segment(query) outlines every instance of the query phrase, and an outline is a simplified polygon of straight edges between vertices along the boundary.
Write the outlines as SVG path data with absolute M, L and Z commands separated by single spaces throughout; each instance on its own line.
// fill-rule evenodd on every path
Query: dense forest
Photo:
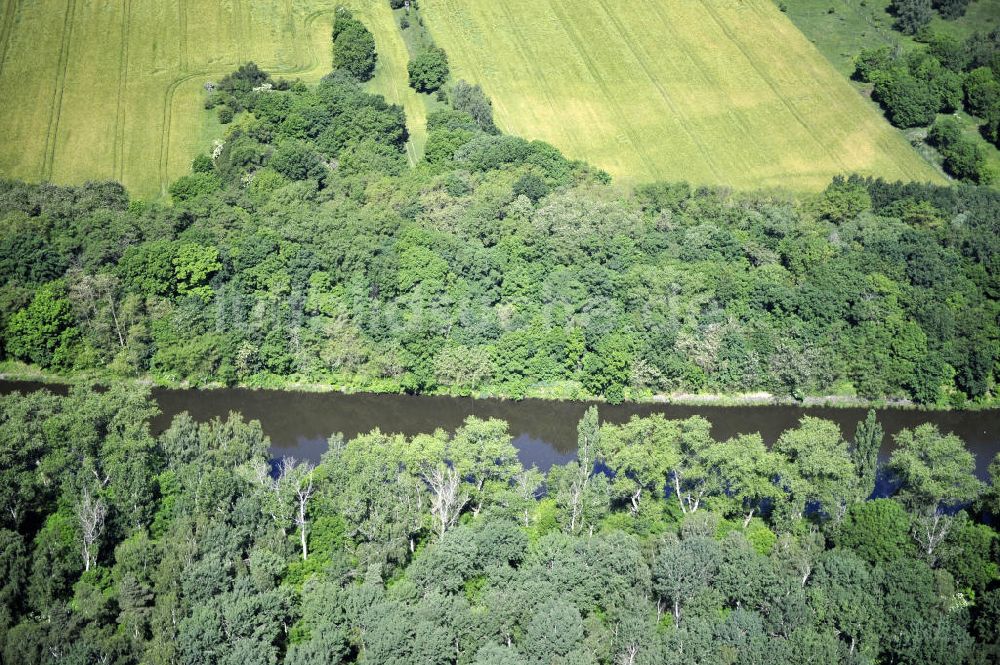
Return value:
M 730 191 L 663 182 L 628 191 L 610 185 L 606 174 L 565 158 L 549 145 L 499 133 L 493 123 L 490 102 L 478 87 L 460 82 L 448 89 L 449 108 L 431 113 L 426 156 L 412 169 L 406 164 L 404 112 L 365 92 L 348 68 L 337 69 L 315 88 L 279 80 L 249 64 L 219 83 L 205 105 L 232 118 L 225 138 L 170 187 L 171 205 L 132 200 L 117 183 L 91 183 L 73 188 L 0 181 L 0 325 L 3 357 L 59 373 L 150 378 L 169 385 L 328 385 L 364 390 L 563 397 L 601 396 L 611 401 L 677 392 L 737 393 L 765 391 L 781 396 L 842 395 L 944 406 L 993 403 L 1000 351 L 1000 192 L 983 187 L 894 184 L 854 176 L 837 179 L 819 196 Z M 358 56 L 369 62 L 363 32 Z
M 97 392 L 83 385 L 62 398 L 45 392 L 0 397 L 0 644 L 5 663 L 170 663 L 252 665 L 336 663 L 522 665 L 577 664 L 995 663 L 1000 656 L 1000 537 L 981 517 L 1000 513 L 1000 457 L 993 461 L 989 486 L 975 479 L 973 458 L 960 440 L 927 425 L 898 434 L 896 450 L 883 469 L 875 465 L 883 431 L 872 413 L 848 443 L 834 423 L 807 417 L 767 449 L 757 434 L 715 442 L 705 420 L 634 419 L 624 425 L 601 424 L 593 407 L 579 423 L 579 459 L 543 473 L 521 467 L 504 421 L 469 419 L 456 431 L 405 437 L 375 431 L 348 441 L 334 434 L 320 464 L 268 459 L 268 441 L 258 424 L 238 417 L 198 424 L 184 413 L 156 437 L 146 424 L 155 407 L 146 394 L 126 385 Z M 891 497 L 870 500 L 878 473 L 893 477 Z

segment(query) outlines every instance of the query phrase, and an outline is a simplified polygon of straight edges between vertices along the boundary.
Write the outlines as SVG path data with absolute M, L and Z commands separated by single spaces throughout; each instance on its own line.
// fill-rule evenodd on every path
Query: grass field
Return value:
M 135 195 L 151 199 L 163 194 L 169 181 L 189 171 L 191 159 L 223 132 L 211 113 L 202 111 L 203 83 L 220 78 L 248 59 L 275 73 L 313 83 L 330 71 L 330 29 L 335 2 L 328 0 L 162 0 L 155 2 L 92 0 L 0 0 L 0 89 L 4 90 L 0 119 L 0 175 L 68 183 L 94 178 L 114 178 L 123 181 Z M 381 60 L 371 89 L 406 107 L 414 140 L 409 148 L 411 159 L 417 159 L 425 139 L 423 101 L 408 88 L 405 74 L 408 55 L 387 3 L 382 0 L 353 0 L 359 14 L 374 32 Z
M 455 76 L 481 83 L 493 99 L 499 125 L 515 134 L 549 141 L 573 157 L 585 159 L 605 169 L 620 180 L 684 179 L 696 183 L 728 184 L 739 187 L 780 186 L 807 191 L 823 187 L 833 174 L 854 171 L 892 178 L 940 181 L 941 177 L 821 55 L 770 0 L 491 0 L 422 0 L 421 7 L 434 39 L 448 51 Z
M 482 83 L 494 99 L 500 126 L 519 135 L 548 140 L 573 157 L 591 160 L 625 182 L 666 179 L 739 186 L 782 185 L 798 189 L 820 188 L 835 172 L 858 171 L 905 179 L 936 179 L 936 173 L 871 109 L 767 0 L 703 0 L 681 3 L 664 0 L 493 0 L 424 0 L 422 7 L 433 37 L 448 50 L 457 76 Z M 0 175 L 70 183 L 92 178 L 116 178 L 143 199 L 161 196 L 170 181 L 188 171 L 191 158 L 224 132 L 212 114 L 202 111 L 203 87 L 249 59 L 280 75 L 315 82 L 329 70 L 333 0 L 164 0 L 155 3 L 127 0 L 0 0 L 0 85 L 5 92 L 0 117 Z M 426 137 L 425 118 L 432 101 L 407 87 L 407 45 L 385 0 L 347 0 L 375 35 L 380 61 L 370 88 L 406 109 L 412 139 L 407 149 L 412 163 L 419 159 Z

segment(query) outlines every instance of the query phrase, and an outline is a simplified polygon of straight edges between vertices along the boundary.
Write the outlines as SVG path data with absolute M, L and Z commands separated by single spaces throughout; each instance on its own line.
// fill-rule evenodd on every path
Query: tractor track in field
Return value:
M 843 171 L 851 170 L 845 166 L 838 155 L 833 153 L 823 142 L 812 127 L 787 97 L 781 93 L 774 80 L 756 61 L 743 43 L 737 39 L 737 35 L 734 33 L 712 5 L 711 0 L 698 0 L 730 41 L 736 46 L 747 61 L 761 79 L 767 85 L 788 111 L 803 128 L 820 148 Z
M 161 194 L 166 194 L 166 189 L 168 182 L 168 168 L 171 137 L 172 110 L 174 96 L 177 90 L 183 83 L 199 77 L 211 76 L 212 72 L 206 71 L 188 73 L 176 79 L 170 83 L 166 91 L 162 117 L 162 122 L 159 167 L 159 174 Z
M 869 135 L 877 138 L 875 144 L 885 156 L 889 157 L 893 165 L 906 177 L 916 182 L 926 178 L 926 174 L 919 166 L 926 162 L 896 159 L 894 141 L 896 129 L 892 128 L 889 132 L 873 132 Z M 835 105 L 839 99 L 832 86 L 822 85 L 822 96 L 829 104 Z M 852 5 L 845 0 L 844 4 L 858 15 L 866 19 L 866 23 L 881 33 L 885 30 L 870 22 L 870 15 L 863 15 Z M 768 13 L 764 6 L 758 3 L 754 3 L 751 8 L 755 13 L 766 18 Z M 837 162 L 844 171 L 849 170 L 838 157 Z M 883 119 L 881 109 L 876 114 L 879 120 Z M 931 166 L 938 173 L 940 168 L 935 164 Z M 845 78 L 842 82 L 850 85 Z M 838 81 L 843 79 L 839 76 Z
M 635 45 L 637 41 L 615 14 L 607 5 L 606 0 L 597 0 L 599 5 L 627 46 L 648 79 L 652 83 L 671 112 L 679 121 L 688 137 L 701 153 L 703 159 L 716 180 L 721 182 L 723 179 L 710 151 L 690 125 L 690 119 L 682 112 L 665 87 L 655 75 L 647 63 L 649 59 L 645 53 L 640 53 Z M 656 5 L 658 0 L 653 0 L 652 5 Z
M 125 126 L 127 86 L 129 54 L 132 0 L 122 0 L 123 14 L 121 24 L 121 40 L 119 74 L 115 123 L 115 132 L 113 148 L 113 164 L 112 171 L 116 180 L 123 180 L 125 157 Z
M 656 179 L 659 172 L 651 163 L 648 157 L 641 148 L 642 143 L 636 135 L 635 129 L 625 120 L 625 116 L 622 106 L 614 96 L 607 84 L 601 76 L 581 36 L 577 33 L 569 16 L 564 13 L 562 7 L 556 8 L 561 0 L 550 0 L 550 5 L 564 26 L 566 33 L 573 43 L 591 76 L 601 89 L 605 98 L 612 107 L 616 115 L 622 122 L 622 128 L 635 153 L 642 162 L 650 178 Z
M 267 69 L 270 73 L 287 75 L 304 74 L 312 71 L 319 66 L 320 59 L 311 40 L 308 40 L 307 56 L 307 60 L 301 64 L 297 64 L 290 67 L 275 66 Z M 325 15 L 332 14 L 335 10 L 317 10 L 306 16 L 303 22 L 303 30 L 304 36 L 311 36 L 310 33 L 316 20 Z
M 707 73 L 710 69 L 704 59 L 700 57 L 699 53 L 689 48 L 682 48 L 681 50 L 688 61 L 697 72 L 703 84 L 708 88 L 715 87 L 715 83 Z M 745 139 L 753 144 L 757 153 L 761 154 L 765 151 L 761 146 L 756 133 L 751 130 L 744 117 L 734 112 L 731 108 L 726 108 L 726 116 L 744 132 Z M 662 5 L 658 2 L 651 2 L 650 4 L 664 30 L 675 43 L 684 43 L 679 34 L 663 11 Z
M 235 32 L 235 36 L 237 43 L 237 56 L 238 60 L 235 66 L 240 66 L 248 61 L 246 46 L 247 42 L 246 37 L 246 26 L 244 22 L 245 18 L 243 7 L 242 0 L 233 0 L 233 11 Z
M 173 80 L 167 88 L 163 106 L 159 164 L 159 178 L 161 195 L 165 195 L 169 181 L 169 159 L 170 153 L 172 116 L 174 96 L 181 85 L 193 79 L 227 74 L 230 70 L 222 68 L 220 69 L 204 70 L 187 73 Z M 312 55 L 311 61 L 303 66 L 295 66 L 284 69 L 279 67 L 265 68 L 272 73 L 289 75 L 300 74 L 310 71 L 318 65 L 318 58 L 314 49 L 310 48 Z M 334 10 L 320 10 L 308 15 L 304 23 L 305 26 L 311 26 L 313 22 L 321 16 Z M 234 16 L 237 20 L 241 20 L 241 13 L 238 18 Z
M 514 39 L 518 47 L 518 52 L 527 70 L 531 72 L 532 76 L 541 83 L 547 103 L 556 118 L 560 111 L 560 106 L 550 92 L 552 88 L 542 68 L 538 67 L 534 59 L 530 57 L 531 51 L 519 27 L 520 23 L 514 15 L 505 0 L 497 0 L 502 12 L 508 20 Z M 565 124 L 561 124 L 560 129 L 567 146 L 572 146 L 574 152 L 580 153 L 576 138 L 568 132 Z
M 188 0 L 176 0 L 178 8 L 179 36 L 179 50 L 180 72 L 187 72 L 189 68 L 188 47 L 188 9 L 187 4 Z
M 2 76 L 12 34 L 16 16 L 20 8 L 21 0 L 9 0 L 5 13 L 3 17 L 3 21 L 0 25 L 0 76 Z
M 53 169 L 66 79 L 73 29 L 76 0 L 68 0 L 64 20 L 62 39 L 51 108 L 49 122 L 47 130 L 41 177 L 42 180 L 51 180 Z

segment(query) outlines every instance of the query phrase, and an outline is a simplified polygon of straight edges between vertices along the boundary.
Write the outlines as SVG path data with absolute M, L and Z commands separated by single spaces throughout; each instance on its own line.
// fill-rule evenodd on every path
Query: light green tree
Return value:
M 936 549 L 948 534 L 954 520 L 947 511 L 976 500 L 984 486 L 975 476 L 975 459 L 962 440 L 953 434 L 943 435 L 935 425 L 927 423 L 911 430 L 902 430 L 895 438 L 897 448 L 890 457 L 889 466 L 901 483 L 897 497 L 914 514 L 913 535 L 925 556 L 933 563 Z
M 839 522 L 856 491 L 855 470 L 847 445 L 842 436 L 838 425 L 834 422 L 807 416 L 801 419 L 798 427 L 784 432 L 774 446 L 774 451 L 783 457 L 781 469 L 781 483 L 787 494 L 787 508 L 793 516 L 801 517 L 809 504 L 817 504 L 820 510 L 829 518 Z
M 176 255 L 173 259 L 175 277 L 178 294 L 187 295 L 193 295 L 205 300 L 211 297 L 212 289 L 207 283 L 210 277 L 223 268 L 219 260 L 219 254 L 217 248 L 190 243 L 184 243 L 179 247 Z
M 446 457 L 464 483 L 470 485 L 468 490 L 473 514 L 478 515 L 486 503 L 508 490 L 519 473 L 523 471 L 505 421 L 495 419 L 483 420 L 470 416 L 447 445 Z
M 600 431 L 600 458 L 613 471 L 612 490 L 617 496 L 627 499 L 633 513 L 638 513 L 643 492 L 655 497 L 662 494 L 668 472 L 678 464 L 679 454 L 677 448 L 680 431 L 677 422 L 666 420 L 662 415 L 656 414 L 646 418 L 634 418 L 624 425 L 605 424 Z
M 717 478 L 709 484 L 720 489 L 715 502 L 723 504 L 724 513 L 741 515 L 745 528 L 766 503 L 778 498 L 780 492 L 775 483 L 780 467 L 780 455 L 769 452 L 760 434 L 742 435 L 724 442 L 714 443 L 705 450 L 705 460 L 710 472 Z

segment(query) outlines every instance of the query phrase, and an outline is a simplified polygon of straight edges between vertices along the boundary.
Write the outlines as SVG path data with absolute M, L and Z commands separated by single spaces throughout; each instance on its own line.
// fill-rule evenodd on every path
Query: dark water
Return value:
M 326 449 L 329 436 L 337 431 L 350 438 L 378 427 L 384 432 L 412 435 L 440 428 L 455 430 L 468 415 L 506 419 L 522 462 L 546 470 L 554 463 L 569 461 L 575 454 L 577 422 L 589 404 L 580 402 L 479 400 L 445 397 L 325 393 L 321 394 L 233 389 L 203 391 L 154 389 L 153 394 L 162 413 L 150 424 L 155 433 L 164 430 L 175 415 L 187 410 L 198 421 L 227 416 L 230 411 L 239 411 L 248 419 L 258 419 L 272 442 L 275 456 L 286 455 L 317 461 Z M 773 443 L 784 430 L 794 427 L 802 416 L 808 415 L 836 421 L 849 441 L 859 420 L 867 414 L 864 409 L 803 408 L 790 406 L 717 407 L 652 404 L 626 404 L 618 406 L 598 404 L 601 419 L 617 423 L 626 422 L 631 416 L 661 413 L 674 419 L 700 415 L 711 421 L 713 437 L 721 441 L 738 434 L 759 432 L 767 443 Z M 978 475 L 985 477 L 988 464 L 1000 450 L 1000 410 L 969 412 L 927 412 L 891 409 L 878 412 L 887 436 L 880 455 L 885 459 L 892 448 L 892 434 L 930 421 L 962 438 L 976 457 Z M 41 384 L 0 382 L 0 394 L 37 389 Z

